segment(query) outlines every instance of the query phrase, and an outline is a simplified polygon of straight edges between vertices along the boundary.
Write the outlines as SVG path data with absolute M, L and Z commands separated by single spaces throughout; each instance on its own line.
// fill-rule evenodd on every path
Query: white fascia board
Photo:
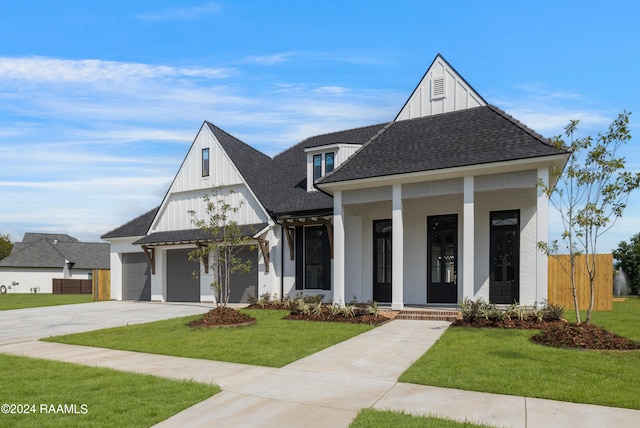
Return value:
M 262 229 L 255 233 L 252 237 L 252 238 L 256 239 L 260 238 L 260 236 L 264 234 L 270 230 L 272 226 L 271 221 L 269 221 L 269 224 Z
M 566 161 L 567 157 L 564 153 L 558 155 L 541 157 L 509 161 L 466 166 L 435 170 L 383 176 L 360 179 L 331 183 L 319 183 L 315 186 L 327 193 L 332 194 L 336 191 L 343 191 L 374 187 L 387 186 L 398 184 L 406 184 L 426 181 L 430 181 L 457 178 L 471 175 L 475 176 L 516 171 L 530 169 L 535 169 L 541 166 L 546 166 L 553 165 L 562 166 Z
M 338 143 L 331 144 L 311 147 L 304 149 L 305 153 L 320 152 L 326 151 L 332 149 L 346 148 L 350 147 L 355 148 L 359 148 L 363 146 L 360 144 Z

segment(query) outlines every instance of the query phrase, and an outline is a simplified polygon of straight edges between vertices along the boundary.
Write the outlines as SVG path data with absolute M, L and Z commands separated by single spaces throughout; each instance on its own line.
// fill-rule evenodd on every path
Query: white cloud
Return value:
M 580 120 L 579 132 L 591 132 L 595 130 L 601 130 L 609 124 L 616 113 L 608 111 L 597 105 L 593 105 L 582 94 L 550 88 L 546 85 L 538 82 L 515 85 L 508 97 L 502 96 L 492 102 L 526 125 L 544 136 L 549 137 L 562 134 L 565 126 L 572 120 Z
M 338 94 L 344 94 L 348 92 L 347 88 L 336 86 L 322 86 L 324 87 L 319 87 L 313 90 L 317 93 Z
M 268 55 L 249 56 L 244 59 L 244 63 L 250 63 L 264 65 L 271 65 L 278 64 L 290 61 L 296 54 L 292 52 L 287 52 L 285 53 L 280 53 Z
M 0 78 L 19 81 L 42 82 L 82 82 L 89 83 L 114 81 L 121 82 L 132 80 L 143 80 L 169 78 L 195 78 L 218 79 L 227 77 L 234 72 L 232 68 L 193 68 L 108 61 L 92 59 L 78 60 L 73 60 L 39 57 L 0 57 Z
M 222 12 L 222 5 L 215 2 L 207 2 L 200 5 L 188 7 L 176 7 L 153 11 L 137 15 L 137 18 L 146 21 L 174 21 L 178 20 L 182 21 L 187 20 L 196 20 L 204 17 L 208 15 L 214 15 Z
M 87 240 L 96 240 L 102 234 L 159 204 L 203 121 L 208 120 L 267 154 L 274 154 L 310 136 L 388 120 L 393 117 L 402 100 L 402 95 L 385 91 L 365 91 L 336 86 L 321 86 L 303 82 L 269 82 L 253 88 L 241 80 L 242 74 L 226 68 L 173 67 L 169 66 L 94 60 L 70 60 L 50 58 L 0 58 L 0 80 L 12 86 L 0 88 L 0 115 L 3 125 L 0 135 L 0 201 L 14 201 L 14 209 L 0 212 L 0 221 L 10 233 L 43 230 L 66 233 Z M 220 77 L 235 78 L 230 85 Z

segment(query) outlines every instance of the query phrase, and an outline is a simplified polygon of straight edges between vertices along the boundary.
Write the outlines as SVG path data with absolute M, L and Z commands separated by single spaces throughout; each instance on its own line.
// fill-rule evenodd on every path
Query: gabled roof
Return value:
M 157 207 L 141 215 L 119 227 L 101 236 L 101 239 L 106 239 L 122 237 L 142 236 L 146 235 L 159 208 Z
M 315 216 L 332 214 L 333 198 L 322 191 L 307 191 L 307 155 L 305 149 L 339 143 L 363 145 L 346 161 L 318 181 L 319 187 L 324 184 L 402 174 L 561 155 L 566 153 L 551 146 L 547 140 L 496 107 L 488 104 L 442 56 L 438 54 L 403 108 L 393 122 L 374 125 L 314 136 L 271 158 L 241 141 L 209 122 L 205 122 L 258 200 L 273 218 L 292 216 Z M 455 85 L 474 98 L 453 106 L 455 111 L 444 113 L 432 111 L 429 116 L 398 120 L 413 97 L 427 87 L 429 80 L 441 77 L 443 72 L 452 79 Z M 157 208 L 101 237 L 105 238 L 146 235 L 157 213 Z M 197 238 L 197 231 L 161 232 L 174 235 L 151 235 L 136 242 L 153 244 L 163 240 L 178 242 L 183 238 L 190 242 Z M 180 233 L 188 234 L 185 239 Z
M 555 148 L 544 138 L 496 107 L 489 105 L 455 112 L 395 122 L 379 136 L 360 150 L 349 160 L 331 173 L 320 179 L 319 184 L 442 169 L 558 155 L 564 153 Z
M 205 123 L 214 135 L 250 188 L 264 207 L 268 207 L 273 187 L 270 174 L 271 158 L 209 122 L 205 120 Z
M 30 242 L 24 242 L 12 251 L 10 255 L 0 261 L 0 267 L 29 268 L 63 268 L 66 262 L 70 262 L 75 269 L 109 269 L 110 261 L 110 245 L 106 243 L 92 243 L 80 242 L 75 238 L 70 242 L 61 242 L 55 239 L 45 238 Z
M 433 75 L 434 67 L 438 64 L 440 64 L 447 69 L 454 79 L 458 79 L 463 85 L 462 90 L 469 92 L 472 97 L 478 101 L 479 105 L 488 105 L 486 101 L 442 55 L 438 53 L 420 80 L 418 84 L 396 116 L 395 121 L 407 119 L 410 117 L 400 118 L 404 116 L 405 110 L 414 99 L 415 97 L 420 98 L 424 96 L 429 99 L 428 95 L 431 91 L 428 85 L 429 84 L 428 77 L 429 75 Z M 464 105 L 458 108 L 452 107 L 456 110 L 467 108 L 470 106 Z M 436 76 L 441 77 L 442 75 Z
M 28 243 L 32 243 L 44 239 L 61 242 L 79 242 L 79 240 L 66 234 L 58 234 L 40 233 L 36 233 L 28 232 L 24 234 L 22 241 L 23 244 Z

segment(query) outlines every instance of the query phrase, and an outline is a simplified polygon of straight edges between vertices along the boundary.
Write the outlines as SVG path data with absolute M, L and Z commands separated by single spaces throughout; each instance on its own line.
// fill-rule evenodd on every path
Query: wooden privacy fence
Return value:
M 570 268 L 570 259 L 568 254 L 558 256 L 549 256 L 548 261 L 549 268 L 548 275 L 548 302 L 563 306 L 567 311 L 575 308 L 571 288 L 571 282 L 569 274 Z M 612 311 L 613 281 L 613 254 L 596 254 L 596 276 L 594 280 L 595 301 L 593 310 L 600 311 Z M 583 255 L 576 258 L 576 288 L 580 310 L 588 310 L 590 295 L 589 277 L 586 268 L 586 257 Z
M 93 300 L 110 300 L 110 270 L 92 270 L 93 292 Z
M 53 278 L 53 294 L 92 294 L 92 281 L 90 280 Z
M 110 270 L 92 270 L 92 279 L 80 280 L 82 279 L 64 279 L 56 278 L 52 279 L 53 289 L 53 294 L 92 294 L 94 301 L 99 300 L 110 300 Z

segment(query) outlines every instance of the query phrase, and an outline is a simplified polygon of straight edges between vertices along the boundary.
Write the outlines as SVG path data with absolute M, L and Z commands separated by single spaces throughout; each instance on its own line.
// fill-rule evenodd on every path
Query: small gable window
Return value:
M 325 155 L 325 174 L 330 172 L 334 170 L 334 152 L 330 152 Z
M 313 181 L 315 184 L 315 181 L 319 179 L 323 174 L 322 173 L 322 154 L 318 154 L 313 156 Z
M 202 149 L 202 177 L 209 177 L 210 173 L 210 165 L 209 152 L 209 148 L 204 148 L 206 149 Z

